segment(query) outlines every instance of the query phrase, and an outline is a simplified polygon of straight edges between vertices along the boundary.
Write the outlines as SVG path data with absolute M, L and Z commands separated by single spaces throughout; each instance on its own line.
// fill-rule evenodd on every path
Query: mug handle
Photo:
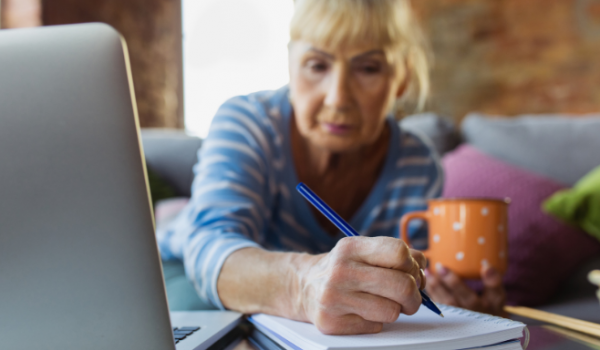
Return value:
M 400 222 L 401 238 L 404 242 L 406 242 L 409 247 L 412 248 L 412 245 L 409 238 L 408 231 L 408 225 L 411 220 L 416 219 L 421 219 L 427 221 L 429 220 L 429 213 L 426 211 L 418 211 L 414 212 L 411 212 L 403 215 Z M 421 252 L 425 254 L 428 251 L 426 250 Z

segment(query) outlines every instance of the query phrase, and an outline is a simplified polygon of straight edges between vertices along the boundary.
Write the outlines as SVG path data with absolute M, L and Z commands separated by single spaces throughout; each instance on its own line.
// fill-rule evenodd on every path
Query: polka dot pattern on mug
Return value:
M 463 278 L 479 278 L 481 270 L 486 266 L 493 266 L 502 271 L 506 268 L 508 257 L 507 247 L 505 243 L 506 234 L 509 229 L 507 222 L 506 203 L 496 200 L 482 200 L 469 198 L 464 200 L 446 199 L 432 200 L 426 213 L 429 221 L 429 230 L 428 241 L 430 265 L 431 270 L 440 269 L 440 264 Z M 422 218 L 422 215 L 415 214 L 407 218 L 409 220 Z M 402 235 L 407 235 L 406 228 L 400 230 Z M 407 220 L 403 219 L 403 225 L 407 225 Z

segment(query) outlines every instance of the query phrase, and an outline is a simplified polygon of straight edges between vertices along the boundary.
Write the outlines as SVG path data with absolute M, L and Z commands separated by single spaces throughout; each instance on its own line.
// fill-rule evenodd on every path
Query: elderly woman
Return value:
M 381 331 L 383 323 L 395 321 L 401 312 L 410 315 L 417 311 L 421 302 L 419 288 L 424 288 L 426 279 L 422 271 L 427 264 L 424 256 L 398 239 L 398 221 L 405 212 L 425 209 L 427 199 L 440 195 L 443 181 L 440 165 L 436 156 L 424 139 L 400 129 L 393 116 L 394 107 L 405 101 L 423 104 L 428 88 L 428 69 L 423 40 L 407 0 L 296 0 L 296 11 L 291 24 L 291 41 L 289 47 L 290 84 L 275 91 L 265 91 L 234 98 L 224 103 L 217 113 L 199 155 L 191 202 L 169 228 L 157 233 L 163 259 L 181 259 L 200 297 L 218 307 L 249 313 L 261 312 L 313 323 L 324 333 L 335 334 L 371 333 Z M 481 272 L 486 289 L 481 296 L 471 291 L 451 272 L 443 270 L 429 276 L 426 284 L 434 300 L 495 313 L 503 304 L 503 291 L 499 275 L 489 268 Z M 294 190 L 297 182 L 305 182 L 363 236 L 346 238 Z

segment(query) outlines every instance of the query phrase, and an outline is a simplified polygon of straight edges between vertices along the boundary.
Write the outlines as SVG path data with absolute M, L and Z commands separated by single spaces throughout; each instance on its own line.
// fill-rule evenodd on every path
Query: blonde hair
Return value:
M 408 0 L 295 0 L 295 12 L 290 25 L 290 36 L 292 41 L 304 40 L 336 49 L 346 46 L 367 43 L 376 45 L 396 58 L 395 64 L 406 64 L 409 78 L 407 89 L 403 95 L 396 103 L 396 109 L 408 103 L 416 104 L 416 110 L 423 108 L 429 94 L 429 64 L 431 57 L 425 38 L 418 24 L 410 4 Z

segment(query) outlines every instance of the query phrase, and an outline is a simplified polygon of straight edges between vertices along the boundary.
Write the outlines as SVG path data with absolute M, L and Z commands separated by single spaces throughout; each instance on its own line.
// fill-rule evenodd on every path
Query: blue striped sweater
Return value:
M 290 128 L 292 109 L 288 97 L 288 88 L 260 92 L 230 99 L 221 106 L 212 122 L 209 134 L 199 152 L 199 162 L 194 166 L 195 177 L 192 187 L 192 198 L 186 207 L 171 224 L 156 233 L 162 258 L 166 260 L 177 259 L 183 260 L 187 276 L 193 283 L 201 299 L 223 309 L 217 290 L 217 280 L 224 261 L 234 251 L 247 247 L 262 247 L 269 250 L 320 253 L 330 251 L 343 234 L 333 237 L 320 227 L 309 205 L 294 189 L 298 182 L 291 155 Z M 398 236 L 398 221 L 405 212 L 426 209 L 427 199 L 440 196 L 443 181 L 439 159 L 424 139 L 401 129 L 391 117 L 387 119 L 391 132 L 391 141 L 382 171 L 368 197 L 349 222 L 362 236 Z M 425 239 L 424 235 L 415 230 L 416 239 Z

